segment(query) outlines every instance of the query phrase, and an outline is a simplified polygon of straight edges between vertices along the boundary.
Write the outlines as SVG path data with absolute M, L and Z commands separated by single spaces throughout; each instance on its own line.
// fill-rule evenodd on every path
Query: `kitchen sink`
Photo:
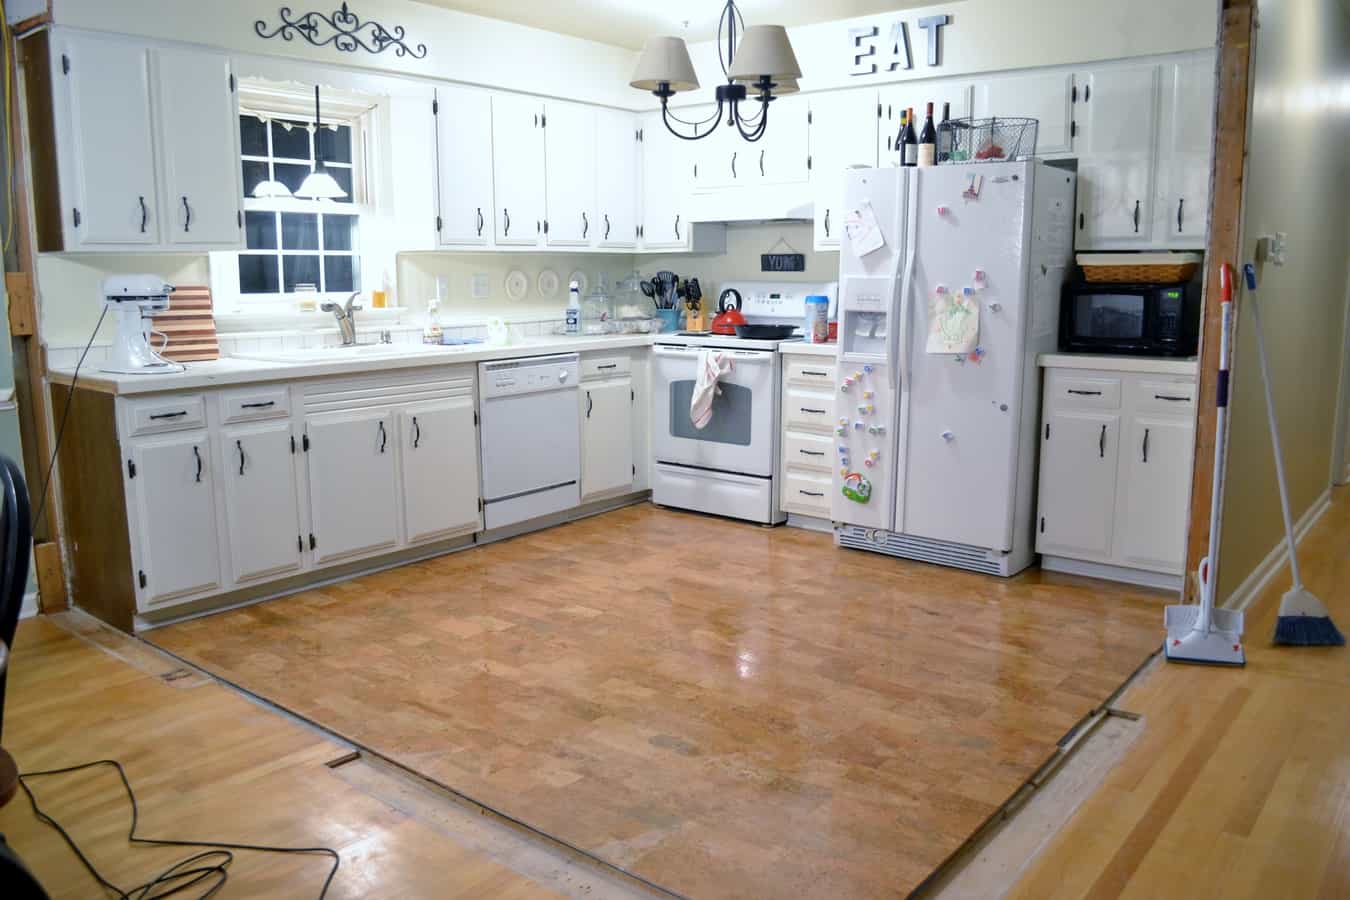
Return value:
M 281 363 L 307 363 L 361 359 L 391 359 L 412 357 L 452 355 L 472 347 L 472 345 L 460 345 L 388 344 L 375 343 L 290 350 L 264 351 L 233 354 L 234 358 Z

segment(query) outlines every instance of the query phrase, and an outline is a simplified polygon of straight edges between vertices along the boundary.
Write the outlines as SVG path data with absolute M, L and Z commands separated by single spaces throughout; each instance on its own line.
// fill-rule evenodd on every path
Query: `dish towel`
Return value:
M 698 369 L 694 388 L 691 396 L 690 413 L 691 421 L 695 428 L 702 429 L 711 421 L 714 396 L 721 393 L 716 382 L 734 370 L 734 361 L 720 350 L 705 349 L 701 354 L 698 361 Z

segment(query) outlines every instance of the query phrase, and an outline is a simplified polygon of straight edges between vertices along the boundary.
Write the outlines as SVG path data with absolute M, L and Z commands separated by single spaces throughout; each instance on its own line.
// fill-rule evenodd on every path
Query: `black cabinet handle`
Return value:
M 762 178 L 765 174 L 764 165 L 764 157 L 766 151 L 762 148 L 759 160 L 759 168 Z
M 1154 399 L 1172 402 L 1189 402 L 1191 398 L 1186 396 L 1155 394 Z
M 193 445 L 192 451 L 196 461 L 195 481 L 200 483 L 203 469 L 203 462 L 197 445 Z
M 187 233 L 190 231 L 190 225 L 192 216 L 190 207 L 187 196 L 183 195 L 181 199 L 185 215 L 184 232 Z
M 503 236 L 509 236 L 510 223 L 509 210 L 505 208 L 503 209 L 504 227 Z
M 477 236 L 481 236 L 484 225 L 484 220 L 480 206 L 476 210 L 476 217 L 477 223 L 476 228 Z
M 380 440 L 379 452 L 382 454 L 385 452 L 387 443 L 387 434 L 383 420 L 378 420 L 378 429 Z
M 1133 226 L 1135 234 L 1139 232 L 1140 203 L 1137 199 L 1133 211 Z
M 1078 217 L 1078 226 L 1079 230 L 1083 230 L 1085 221 L 1084 217 L 1084 213 L 1079 212 Z
M 1098 390 L 1067 389 L 1067 393 L 1075 395 L 1086 396 L 1101 396 L 1102 391 Z
M 420 437 L 421 433 L 420 429 L 420 425 L 416 416 L 412 416 L 412 423 L 414 431 L 413 438 L 413 448 L 416 449 L 420 446 Z
M 827 208 L 825 212 L 824 225 L 825 236 L 828 238 L 830 235 L 830 210 Z
M 825 495 L 821 492 L 808 491 L 803 489 L 798 489 L 799 494 L 812 497 L 822 497 Z
M 591 392 L 588 390 L 586 393 L 587 407 L 586 414 L 586 418 L 590 419 L 593 407 L 593 401 Z
M 236 440 L 236 445 L 239 456 L 239 475 L 245 475 L 245 463 L 246 459 L 241 440 Z
M 802 370 L 802 374 L 806 375 L 822 377 L 827 377 L 828 375 L 827 371 L 815 370 Z
M 1150 428 L 1145 428 L 1142 444 L 1142 463 L 1148 463 L 1148 451 L 1150 431 Z
M 138 199 L 141 211 L 141 218 L 140 229 L 141 233 L 145 233 L 147 230 L 148 218 L 148 208 L 146 204 L 144 196 L 139 196 Z
M 674 227 L 674 231 L 676 240 L 681 240 L 680 229 L 680 217 L 678 214 L 675 218 Z
M 825 452 L 821 451 L 813 451 L 799 448 L 799 453 L 803 455 L 814 456 L 823 456 Z
M 610 235 L 611 225 L 608 215 L 604 213 L 604 222 L 605 226 L 604 235 L 604 239 L 608 240 Z
M 802 407 L 801 406 L 800 411 L 804 413 L 815 414 L 825 414 L 826 410 L 822 409 L 818 409 Z
M 240 404 L 242 409 L 263 409 L 272 407 L 275 405 L 275 401 L 267 401 L 263 402 L 252 402 Z
M 610 363 L 608 364 L 601 364 L 596 367 L 600 370 L 609 369 L 613 369 L 617 368 L 617 363 Z
M 1183 216 L 1184 198 L 1179 198 L 1178 202 L 1177 217 L 1177 230 L 1179 234 L 1183 229 Z
M 733 152 L 731 160 L 731 170 L 733 178 L 737 178 L 736 165 L 737 152 Z
M 187 410 L 182 410 L 180 411 L 165 413 L 151 414 L 148 419 L 155 420 L 159 420 L 179 418 L 187 415 Z
M 587 214 L 583 211 L 582 213 L 583 225 L 583 240 L 587 237 L 588 233 L 589 225 Z
M 1105 444 L 1107 427 L 1104 423 L 1101 427 L 1099 439 L 1099 457 L 1104 459 Z

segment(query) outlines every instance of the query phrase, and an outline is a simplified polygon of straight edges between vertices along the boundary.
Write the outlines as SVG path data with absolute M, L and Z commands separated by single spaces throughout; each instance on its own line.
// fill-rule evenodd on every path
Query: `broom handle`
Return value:
M 1244 266 L 1244 274 L 1246 279 L 1261 370 L 1273 452 L 1293 585 L 1296 589 L 1302 587 L 1302 583 L 1296 549 L 1282 449 L 1278 428 L 1272 381 L 1256 295 L 1256 280 L 1254 266 L 1247 262 Z
M 1202 580 L 1199 615 L 1193 630 L 1207 634 L 1210 628 L 1218 575 L 1223 485 L 1226 465 L 1227 421 L 1227 410 L 1229 391 L 1230 338 L 1233 302 L 1233 273 L 1230 265 L 1225 263 L 1220 266 L 1221 310 L 1220 340 L 1216 394 L 1216 410 L 1213 487 L 1211 497 L 1209 548 L 1207 558 L 1207 577 Z

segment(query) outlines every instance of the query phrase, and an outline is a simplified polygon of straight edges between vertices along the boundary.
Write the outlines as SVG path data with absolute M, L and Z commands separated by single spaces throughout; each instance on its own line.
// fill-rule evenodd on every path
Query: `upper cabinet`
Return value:
M 1154 231 L 1164 245 L 1179 248 L 1203 248 L 1206 236 L 1209 195 L 1209 172 L 1212 147 L 1214 114 L 1215 63 L 1212 55 L 1207 53 L 1198 58 L 1163 66 L 1160 123 L 1158 131 L 1158 165 Z
M 596 114 L 593 108 L 577 104 L 551 102 L 546 106 L 543 131 L 546 165 L 546 213 L 544 221 L 544 241 L 550 246 L 580 247 L 589 244 L 595 226 L 596 174 L 594 163 L 597 134 Z
M 458 88 L 437 88 L 433 105 L 436 127 L 439 210 L 437 219 L 438 243 L 442 246 L 482 247 L 491 243 L 494 224 L 492 131 L 492 97 L 487 92 Z
M 994 116 L 1028 117 L 1038 119 L 1037 138 L 1035 152 L 1039 155 L 1067 154 L 1073 149 L 1073 75 L 1070 71 L 1060 70 L 997 77 L 982 81 L 974 90 L 973 116 L 983 118 Z
M 688 152 L 679 139 L 667 131 L 659 111 L 642 115 L 642 192 L 643 204 L 638 232 L 646 248 L 675 248 L 684 245 L 688 232 L 688 221 L 682 219 L 683 204 L 689 183 L 686 173 Z
M 589 238 L 593 245 L 604 248 L 631 249 L 637 246 L 639 164 L 638 117 L 632 114 L 613 110 L 598 110 L 595 115 L 596 125 L 595 152 L 591 177 L 596 188 L 595 221 L 591 224 Z
M 805 182 L 809 179 L 808 156 L 808 135 L 810 108 L 807 99 L 800 95 L 790 95 L 774 101 L 770 104 L 765 135 L 751 149 L 750 183 L 779 184 Z
M 844 177 L 846 170 L 853 166 L 874 167 L 877 163 L 877 134 L 876 93 L 871 89 L 816 93 L 808 98 L 808 162 L 815 207 L 815 248 L 831 250 L 839 248 L 844 222 L 842 211 Z
M 546 208 L 545 179 L 544 104 L 535 98 L 509 94 L 495 94 L 492 99 L 492 127 L 493 181 L 496 204 L 495 241 L 502 245 L 538 245 L 542 240 Z
M 879 129 L 877 134 L 879 163 L 883 165 L 899 164 L 899 152 L 895 142 L 899 132 L 901 112 L 912 108 L 917 120 L 914 125 L 916 136 L 922 126 L 928 101 L 934 103 L 934 124 L 941 121 L 944 103 L 949 105 L 951 119 L 970 117 L 972 86 L 968 81 L 920 81 L 882 86 L 878 96 Z
M 1080 134 L 1073 144 L 1078 158 L 1077 248 L 1130 249 L 1152 246 L 1154 151 L 1157 115 L 1158 65 L 1118 66 L 1081 72 L 1074 77 L 1078 96 L 1074 117 Z

